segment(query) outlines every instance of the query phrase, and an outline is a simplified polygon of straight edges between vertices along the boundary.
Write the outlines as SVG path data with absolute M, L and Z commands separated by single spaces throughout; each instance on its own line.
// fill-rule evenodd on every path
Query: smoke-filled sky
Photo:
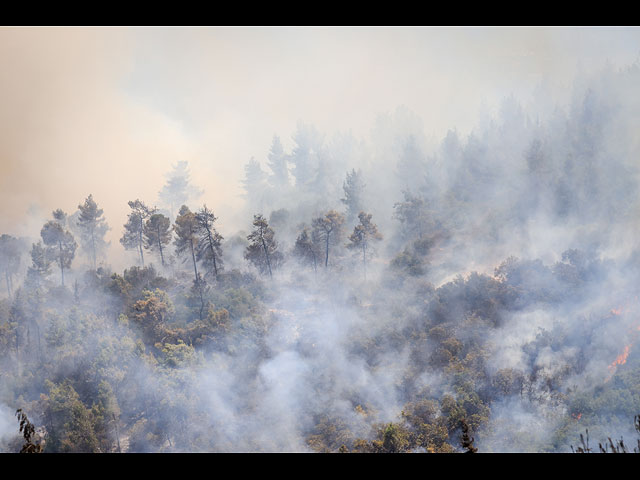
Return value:
M 244 165 L 251 156 L 264 163 L 274 133 L 281 136 L 286 150 L 291 147 L 291 136 L 299 119 L 316 125 L 321 132 L 351 131 L 358 138 L 368 136 L 377 116 L 405 104 L 423 120 L 425 136 L 439 142 L 450 128 L 469 133 L 483 112 L 492 112 L 503 98 L 513 93 L 526 106 L 553 102 L 556 95 L 569 89 L 577 72 L 600 68 L 603 64 L 624 65 L 636 60 L 640 52 L 640 28 L 0 28 L 0 209 L 0 232 L 37 236 L 43 220 L 56 207 L 71 213 L 92 192 L 112 229 L 107 238 L 117 246 L 128 211 L 127 201 L 137 198 L 153 205 L 172 165 L 181 160 L 189 161 L 193 183 L 206 191 L 202 199 L 219 214 L 221 231 L 245 226 L 235 216 L 242 205 L 240 185 Z

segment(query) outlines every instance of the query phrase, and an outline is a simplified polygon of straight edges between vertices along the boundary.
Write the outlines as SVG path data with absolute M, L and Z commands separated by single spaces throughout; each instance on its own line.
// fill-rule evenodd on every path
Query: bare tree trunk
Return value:
M 270 276 L 271 279 L 272 277 L 272 271 L 267 247 L 266 246 L 263 235 L 261 235 L 261 239 L 263 247 L 265 254 L 269 272 Z
M 209 225 L 205 225 L 207 232 L 208 245 L 212 255 L 214 268 L 215 277 L 217 278 L 218 277 L 218 273 L 216 259 L 216 254 L 211 232 L 208 226 Z
M 157 232 L 158 244 L 161 257 L 161 261 L 163 268 L 165 265 L 164 258 L 163 254 L 161 238 L 160 233 L 160 228 L 158 224 L 157 228 Z
M 214 267 L 214 271 L 216 278 L 218 277 L 218 273 L 216 259 L 216 254 L 211 233 L 207 227 L 208 238 L 209 240 L 209 245 L 212 255 Z
M 195 256 L 194 251 L 193 240 L 190 240 L 190 245 L 193 263 L 194 269 L 195 279 L 197 283 L 198 280 L 198 273 L 197 269 Z
M 139 241 L 138 243 L 142 266 L 144 269 L 144 261 L 142 243 L 143 245 L 142 236 L 142 221 L 141 223 L 141 228 L 139 232 Z

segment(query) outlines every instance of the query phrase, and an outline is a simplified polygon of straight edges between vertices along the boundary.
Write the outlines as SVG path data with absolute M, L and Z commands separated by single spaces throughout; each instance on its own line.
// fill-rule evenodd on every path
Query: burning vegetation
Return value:
M 568 452 L 580 434 L 582 452 L 590 451 L 588 434 L 609 439 L 599 450 L 628 451 L 627 445 L 610 439 L 634 434 L 628 422 L 640 411 L 640 358 L 637 354 L 640 247 L 635 241 L 638 181 L 639 64 L 615 71 L 609 67 L 577 82 L 566 106 L 539 111 L 508 97 L 498 113 L 465 136 L 453 130 L 437 142 L 429 142 L 418 117 L 405 107 L 378 119 L 369 138 L 343 134 L 327 135 L 300 121 L 291 137 L 291 146 L 275 135 L 260 157 L 247 161 L 241 182 L 246 200 L 237 229 L 212 204 L 185 160 L 176 163 L 156 198 L 120 198 L 127 218 L 108 218 L 98 197 L 88 193 L 67 211 L 56 207 L 30 236 L 0 235 L 0 270 L 6 291 L 0 299 L 0 442 L 4 452 L 223 452 L 286 451 L 391 453 L 504 452 Z M 117 241 L 109 246 L 108 231 L 116 232 Z M 19 431 L 12 415 L 18 410 Z

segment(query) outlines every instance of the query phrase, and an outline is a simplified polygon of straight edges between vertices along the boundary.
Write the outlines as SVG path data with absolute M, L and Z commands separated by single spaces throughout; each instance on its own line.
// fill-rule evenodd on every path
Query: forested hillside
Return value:
M 224 179 L 244 186 L 244 229 L 227 229 L 186 161 L 177 160 L 157 198 L 120 198 L 130 209 L 125 223 L 106 218 L 99 198 L 88 191 L 72 210 L 55 209 L 34 238 L 20 237 L 9 231 L 0 235 L 0 270 L 5 289 L 0 300 L 0 436 L 2 452 L 19 452 L 25 442 L 16 412 L 20 408 L 35 428 L 31 438 L 46 452 L 425 452 L 570 452 L 587 428 L 592 442 L 623 439 L 633 449 L 637 436 L 633 419 L 640 411 L 640 223 L 639 172 L 640 64 L 619 68 L 607 65 L 595 74 L 577 76 L 570 97 L 550 106 L 523 106 L 515 96 L 506 97 L 499 111 L 479 121 L 470 135 L 459 134 L 452 125 L 448 136 L 434 141 L 426 137 L 420 118 L 406 106 L 378 118 L 366 139 L 343 132 L 323 132 L 301 121 L 294 132 L 279 132 L 260 158 L 246 159 L 244 178 Z M 130 265 L 116 272 L 109 247 Z M 115 232 L 120 244 L 108 246 L 108 231 Z

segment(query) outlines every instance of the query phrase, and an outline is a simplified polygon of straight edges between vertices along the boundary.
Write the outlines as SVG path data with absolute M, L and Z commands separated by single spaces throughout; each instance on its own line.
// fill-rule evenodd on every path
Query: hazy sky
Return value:
M 404 105 L 423 118 L 426 135 L 439 139 L 451 127 L 465 133 L 475 125 L 481 108 L 491 110 L 504 97 L 513 93 L 525 104 L 538 84 L 546 78 L 547 91 L 554 92 L 570 86 L 577 68 L 588 70 L 602 67 L 607 60 L 619 67 L 636 61 L 640 53 L 640 28 L 0 28 L 0 233 L 38 235 L 40 219 L 24 220 L 27 211 L 46 217 L 57 207 L 71 213 L 92 192 L 113 230 L 108 237 L 117 249 L 128 209 L 126 201 L 138 198 L 153 205 L 172 165 L 179 160 L 190 161 L 194 183 L 206 190 L 202 200 L 219 215 L 221 232 L 227 234 L 241 201 L 239 184 L 244 164 L 252 155 L 264 163 L 273 135 L 279 133 L 287 150 L 298 119 L 313 124 L 326 133 L 350 130 L 358 137 L 367 137 L 377 115 Z

